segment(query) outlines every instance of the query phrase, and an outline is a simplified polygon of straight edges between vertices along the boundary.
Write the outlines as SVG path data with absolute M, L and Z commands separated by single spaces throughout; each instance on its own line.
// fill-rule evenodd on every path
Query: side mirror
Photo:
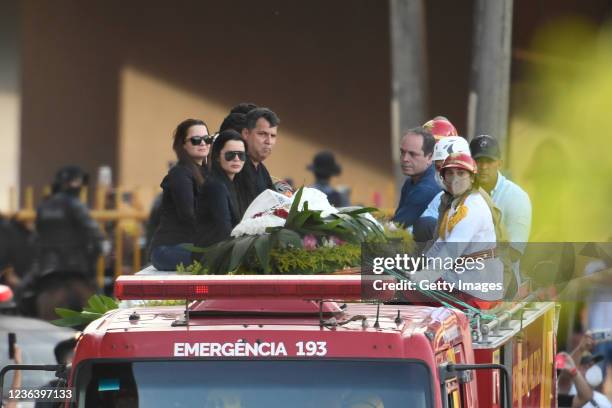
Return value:
M 505 398 L 501 400 L 504 401 L 503 408 L 512 408 L 511 378 L 507 369 L 504 365 L 498 364 L 458 364 L 446 363 L 439 366 L 440 381 L 442 389 L 442 396 L 446 395 L 446 381 L 456 377 L 459 383 L 463 384 L 473 380 L 472 370 L 492 370 L 490 369 L 500 370 L 503 384 L 502 385 L 502 389 L 504 390 Z M 443 398 L 444 407 L 446 407 L 446 400 Z

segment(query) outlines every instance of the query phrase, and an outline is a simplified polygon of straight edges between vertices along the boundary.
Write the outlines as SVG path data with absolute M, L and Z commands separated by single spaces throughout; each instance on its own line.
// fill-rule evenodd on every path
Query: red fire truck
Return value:
M 362 301 L 362 281 L 359 275 L 239 276 L 134 275 L 119 277 L 115 284 L 115 296 L 124 301 L 186 299 L 185 305 L 120 308 L 91 323 L 80 337 L 71 369 L 66 376 L 74 397 L 68 406 L 87 407 L 211 407 L 234 408 L 269 407 L 386 407 L 556 407 L 554 362 L 556 308 L 553 302 L 539 302 L 529 298 L 497 308 L 493 319 L 485 320 L 457 309 L 432 305 L 412 305 Z

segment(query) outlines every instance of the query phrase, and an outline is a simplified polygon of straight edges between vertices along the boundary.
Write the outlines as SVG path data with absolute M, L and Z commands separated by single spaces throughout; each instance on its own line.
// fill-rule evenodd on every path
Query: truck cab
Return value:
M 359 289 L 360 281 L 351 278 L 313 279 L 285 277 L 258 287 L 259 277 L 234 277 L 210 280 L 215 277 L 189 278 L 194 287 L 181 278 L 164 278 L 165 290 L 183 280 L 191 298 L 200 290 L 209 300 L 191 300 L 186 310 L 180 307 L 160 307 L 120 309 L 89 326 L 80 340 L 75 357 L 72 379 L 79 407 L 127 406 L 284 407 L 400 407 L 410 400 L 410 407 L 442 407 L 437 367 L 444 362 L 474 363 L 468 321 L 460 311 L 439 307 L 326 302 L 307 298 L 322 292 L 296 292 L 303 285 L 336 287 L 336 297 L 347 297 L 347 284 Z M 159 278 L 123 277 L 118 280 L 116 290 L 119 298 L 134 299 L 129 289 L 139 287 L 145 292 L 136 296 L 158 297 L 148 285 Z M 475 406 L 476 389 L 473 381 L 462 386 L 462 395 L 470 406 Z M 226 286 L 228 297 L 212 293 Z

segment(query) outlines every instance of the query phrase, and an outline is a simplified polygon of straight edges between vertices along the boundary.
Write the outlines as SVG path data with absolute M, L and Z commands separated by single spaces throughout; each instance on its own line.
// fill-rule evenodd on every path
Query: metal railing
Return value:
M 93 204 L 90 210 L 90 215 L 98 224 L 110 243 L 114 256 L 113 263 L 114 277 L 120 276 L 124 271 L 124 266 L 129 266 L 132 274 L 142 268 L 142 252 L 141 243 L 144 236 L 144 223 L 149 217 L 148 205 L 139 205 L 140 201 L 137 196 L 136 190 L 129 190 L 120 186 L 114 188 L 99 186 L 94 191 Z M 23 208 L 18 207 L 19 198 L 15 188 L 11 188 L 9 196 L 10 204 L 8 215 L 32 227 L 36 218 L 36 213 L 33 186 L 27 186 L 23 191 Z M 101 289 L 104 285 L 107 257 L 102 255 L 97 259 L 96 270 L 96 282 Z M 80 198 L 86 205 L 89 201 L 89 191 L 87 187 L 83 187 Z M 125 248 L 131 248 L 131 262 L 125 262 Z M 41 197 L 49 196 L 51 189 L 47 186 L 42 189 Z M 132 198 L 132 203 L 126 203 L 123 198 L 127 192 Z M 126 246 L 126 237 L 130 242 Z

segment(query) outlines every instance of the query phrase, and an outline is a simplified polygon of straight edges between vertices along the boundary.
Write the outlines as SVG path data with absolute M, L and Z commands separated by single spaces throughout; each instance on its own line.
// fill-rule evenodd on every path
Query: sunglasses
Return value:
M 213 142 L 213 137 L 207 135 L 205 136 L 195 136 L 190 138 L 189 140 L 193 146 L 197 146 L 202 144 L 202 142 L 203 142 L 208 145 L 212 144 Z
M 236 156 L 241 161 L 245 161 L 246 157 L 246 155 L 245 151 L 228 151 L 224 153 L 224 159 L 227 161 L 232 161 Z

